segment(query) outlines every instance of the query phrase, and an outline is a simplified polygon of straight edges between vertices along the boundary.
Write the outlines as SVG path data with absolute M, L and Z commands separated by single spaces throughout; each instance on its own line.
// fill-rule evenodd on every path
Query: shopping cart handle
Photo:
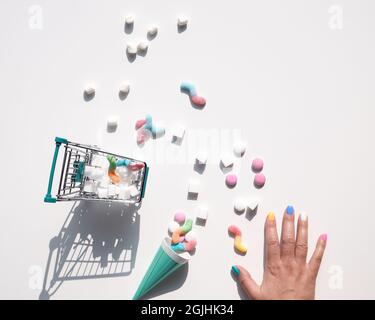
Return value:
M 54 155 L 51 168 L 47 192 L 44 198 L 44 202 L 49 203 L 55 203 L 57 199 L 56 198 L 51 196 L 51 192 L 52 188 L 54 175 L 59 149 L 62 143 L 66 144 L 68 143 L 67 139 L 56 137 L 55 140 L 55 148 Z

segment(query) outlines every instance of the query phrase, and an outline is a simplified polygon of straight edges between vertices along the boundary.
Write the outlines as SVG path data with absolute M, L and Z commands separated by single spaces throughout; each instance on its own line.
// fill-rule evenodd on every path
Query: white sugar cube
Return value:
M 202 220 L 206 221 L 208 217 L 208 208 L 200 206 L 200 207 L 197 208 L 196 214 L 196 218 Z
M 124 185 L 120 185 L 119 188 L 119 198 L 123 200 L 127 200 L 130 199 L 131 195 L 130 194 L 130 188 Z
M 254 199 L 250 200 L 247 206 L 251 211 L 254 211 L 257 207 L 259 205 L 259 201 L 255 200 L 257 199 Z
M 133 15 L 129 15 L 127 16 L 126 16 L 125 20 L 125 24 L 129 25 L 130 26 L 134 24 L 134 17 Z
M 172 138 L 183 139 L 185 134 L 185 127 L 184 127 L 180 125 L 173 127 L 171 132 L 172 134 Z
M 121 84 L 119 88 L 119 90 L 120 94 L 125 95 L 127 95 L 130 91 L 130 84 L 126 82 L 125 82 Z
M 135 55 L 137 52 L 137 47 L 134 43 L 130 42 L 127 45 L 127 50 L 128 54 L 133 55 Z
M 83 191 L 89 193 L 95 193 L 97 188 L 96 188 L 97 186 L 95 182 L 90 180 L 89 180 L 85 182 L 84 186 Z
M 138 43 L 137 47 L 137 51 L 141 53 L 145 52 L 148 48 L 148 42 L 146 41 L 142 41 Z
M 203 151 L 201 151 L 196 155 L 196 159 L 199 164 L 206 164 L 208 156 L 207 157 L 207 152 L 202 150 Z
M 221 156 L 221 161 L 224 167 L 228 167 L 233 165 L 234 161 L 233 157 L 231 155 L 225 154 Z
M 101 198 L 107 198 L 108 196 L 108 190 L 106 188 L 102 188 L 100 186 L 97 190 L 98 197 Z
M 91 96 L 95 94 L 95 86 L 93 85 L 87 85 L 84 91 L 85 95 L 87 96 Z
M 194 194 L 198 194 L 200 191 L 200 185 L 198 181 L 194 180 L 190 180 L 189 182 L 188 189 L 188 193 Z
M 131 198 L 132 197 L 137 197 L 139 195 L 139 191 L 136 186 L 133 185 L 129 187 L 130 191 Z
M 111 196 L 112 197 L 117 195 L 118 193 L 116 185 L 110 184 L 108 186 L 108 196 Z
M 148 36 L 151 37 L 155 37 L 157 35 L 158 31 L 158 27 L 155 25 L 151 25 L 153 26 L 150 26 L 147 32 Z
M 188 23 L 188 18 L 184 16 L 179 16 L 181 17 L 178 17 L 177 23 L 179 27 L 186 27 Z
M 116 131 L 118 126 L 118 117 L 116 116 L 110 116 L 109 118 L 108 116 L 107 123 L 107 131 L 112 133 Z

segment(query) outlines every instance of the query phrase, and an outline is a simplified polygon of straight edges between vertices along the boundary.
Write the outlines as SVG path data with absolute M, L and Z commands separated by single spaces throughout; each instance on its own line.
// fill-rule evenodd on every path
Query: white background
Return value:
M 0 271 L 0 298 L 38 299 L 49 253 L 49 240 L 58 235 L 73 203 L 43 204 L 56 135 L 73 141 L 98 145 L 106 150 L 147 160 L 151 168 L 145 199 L 140 210 L 139 244 L 132 272 L 126 276 L 64 281 L 51 299 L 130 299 L 133 294 L 162 238 L 175 210 L 181 208 L 192 214 L 198 205 L 206 205 L 210 211 L 206 227 L 194 226 L 199 235 L 199 247 L 189 266 L 165 284 L 153 298 L 178 299 L 238 299 L 240 295 L 230 273 L 231 264 L 243 264 L 258 282 L 262 278 L 263 224 L 268 211 L 274 210 L 279 223 L 286 204 L 309 213 L 311 250 L 320 233 L 328 233 L 328 245 L 317 283 L 317 299 L 375 298 L 375 262 L 373 253 L 375 157 L 374 143 L 375 89 L 374 1 L 350 1 L 296 0 L 274 1 L 145 1 L 23 1 L 1 0 L 0 5 L 0 72 L 1 104 L 0 129 L 2 181 L 1 192 Z M 204 173 L 200 175 L 193 170 L 193 153 L 188 151 L 189 129 L 191 134 L 198 131 L 211 132 L 218 140 L 222 151 L 231 151 L 232 138 L 239 135 L 247 142 L 248 147 L 245 157 L 237 161 L 234 168 L 239 176 L 238 186 L 230 191 L 226 186 L 214 152 Z M 171 145 L 169 136 L 148 142 L 141 151 L 135 144 L 134 122 L 148 113 L 168 128 L 182 122 L 188 129 L 186 138 L 181 146 Z M 125 53 L 127 41 L 145 38 L 147 27 L 153 23 L 159 25 L 159 34 L 150 44 L 147 55 L 129 63 Z M 262 200 L 257 214 L 251 221 L 233 212 L 233 199 L 240 197 L 258 197 Z M 208 102 L 203 112 L 192 108 L 186 95 L 179 92 L 179 83 L 186 80 L 193 82 Z M 233 222 L 243 229 L 248 252 L 244 258 L 233 253 L 233 240 L 227 236 L 227 228 Z M 252 186 L 251 158 L 261 156 L 265 161 L 266 186 L 260 191 Z M 187 200 L 187 180 L 193 176 L 200 180 L 202 191 L 197 201 Z M 106 117 L 113 114 L 121 117 L 117 133 L 106 134 Z M 126 101 L 119 100 L 118 89 L 122 80 L 131 82 L 131 91 Z M 95 83 L 97 90 L 96 97 L 88 102 L 83 99 L 83 89 L 87 83 Z M 124 32 L 124 18 L 129 12 L 135 15 L 134 32 L 129 35 Z M 187 31 L 177 33 L 176 20 L 180 14 L 190 18 Z M 335 28 L 335 19 L 342 9 L 342 28 Z M 341 274 L 342 288 L 334 281 Z M 100 222 L 95 228 L 100 232 Z

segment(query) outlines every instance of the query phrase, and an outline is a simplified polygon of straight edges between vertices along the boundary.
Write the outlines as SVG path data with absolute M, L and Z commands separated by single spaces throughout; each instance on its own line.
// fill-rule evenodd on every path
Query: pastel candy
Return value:
M 263 170 L 264 164 L 263 160 L 259 158 L 255 158 L 252 162 L 252 170 L 257 173 L 262 171 Z
M 231 225 L 230 227 L 229 225 L 228 231 L 231 235 L 232 234 L 236 236 L 240 236 L 242 235 L 241 231 L 237 226 L 233 225 Z
M 185 222 L 186 217 L 185 213 L 181 211 L 177 211 L 174 216 L 174 219 L 177 223 L 182 224 Z
M 187 219 L 182 227 L 179 228 L 174 231 L 172 235 L 172 242 L 173 244 L 178 243 L 181 235 L 184 235 L 189 232 L 192 228 L 193 220 L 191 219 Z
M 185 234 L 185 241 L 189 242 L 193 240 L 197 241 L 197 237 L 196 233 L 192 230 L 190 231 L 189 232 Z
M 180 90 L 185 92 L 192 96 L 196 96 L 197 94 L 197 92 L 194 85 L 190 83 L 184 82 L 182 82 L 180 86 Z
M 242 199 L 236 199 L 234 203 L 234 208 L 236 212 L 243 213 L 246 209 L 246 202 Z
M 234 174 L 228 174 L 226 177 L 225 181 L 227 186 L 231 188 L 235 187 L 237 183 L 237 176 Z
M 139 162 L 134 162 L 136 163 L 131 163 L 128 165 L 128 169 L 131 171 L 137 171 L 143 169 L 145 165 L 143 164 L 145 163 Z
M 195 95 L 191 97 L 191 102 L 192 100 L 193 104 L 199 107 L 204 107 L 206 104 L 206 102 L 205 98 Z
M 146 119 L 141 119 L 137 121 L 136 122 L 135 126 L 136 130 L 137 130 L 144 126 L 146 123 Z
M 234 145 L 233 150 L 235 155 L 239 157 L 242 157 L 245 153 L 246 149 L 246 145 L 245 143 L 241 141 L 237 141 Z
M 152 117 L 151 115 L 146 115 L 145 121 L 146 119 L 145 128 L 146 129 L 151 131 L 153 126 L 153 122 Z
M 123 166 L 128 167 L 131 162 L 131 160 L 129 159 L 120 159 L 118 160 L 117 160 L 116 164 L 118 167 Z
M 177 251 L 185 251 L 185 247 L 184 243 L 179 243 L 175 244 L 172 244 L 171 246 L 172 250 Z
M 265 185 L 266 179 L 266 178 L 263 173 L 259 173 L 255 175 L 254 180 L 254 186 L 257 188 L 261 188 Z
M 151 131 L 153 135 L 158 137 L 165 134 L 165 128 L 161 127 L 158 127 L 152 126 Z
M 168 230 L 171 234 L 177 230 L 177 229 L 181 227 L 180 226 L 176 221 L 172 221 L 169 223 Z
M 109 162 L 109 170 L 115 170 L 117 165 L 116 159 L 113 155 L 109 155 L 108 154 L 107 159 Z

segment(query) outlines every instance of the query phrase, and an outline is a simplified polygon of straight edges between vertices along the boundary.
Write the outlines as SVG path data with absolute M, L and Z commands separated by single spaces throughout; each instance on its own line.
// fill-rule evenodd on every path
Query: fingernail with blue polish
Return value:
M 237 277 L 240 275 L 240 271 L 237 266 L 232 266 L 231 271 L 232 269 L 233 274 Z
M 293 206 L 291 206 L 289 205 L 286 210 L 286 211 L 288 215 L 292 215 L 294 213 L 294 209 Z

